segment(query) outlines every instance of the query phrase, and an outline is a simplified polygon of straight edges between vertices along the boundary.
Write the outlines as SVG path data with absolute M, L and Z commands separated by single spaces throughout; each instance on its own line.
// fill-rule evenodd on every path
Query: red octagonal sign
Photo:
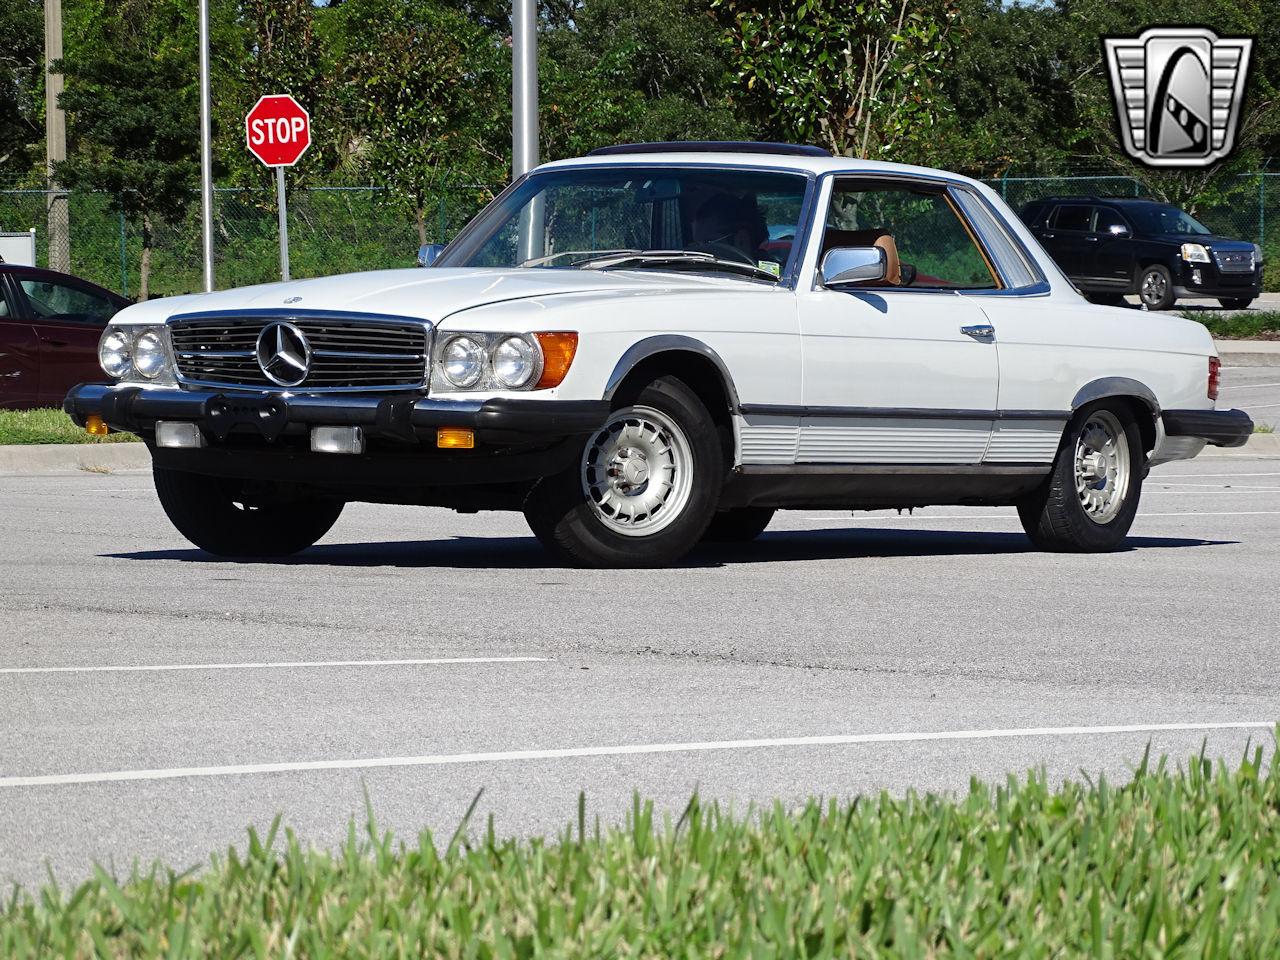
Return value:
M 246 116 L 246 132 L 248 149 L 265 165 L 271 167 L 295 165 L 311 143 L 308 112 L 290 95 L 268 95 L 260 98 Z

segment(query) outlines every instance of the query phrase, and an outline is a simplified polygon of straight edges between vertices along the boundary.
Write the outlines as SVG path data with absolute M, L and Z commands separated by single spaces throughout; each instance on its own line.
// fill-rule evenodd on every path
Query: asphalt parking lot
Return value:
M 700 549 L 681 570 L 583 573 L 550 566 L 518 516 L 353 505 L 323 543 L 288 564 L 212 562 L 170 530 L 144 474 L 0 478 L 0 634 L 0 879 L 26 883 L 82 877 L 94 860 L 125 871 L 134 857 L 192 867 L 280 812 L 306 841 L 338 841 L 368 793 L 381 824 L 407 836 L 426 826 L 449 834 L 478 790 L 500 833 L 555 833 L 573 818 L 580 789 L 603 820 L 623 820 L 635 789 L 678 812 L 694 788 L 744 811 L 749 803 L 885 789 L 963 789 L 971 775 L 995 779 L 1041 765 L 1055 778 L 1102 772 L 1123 779 L 1147 743 L 1185 758 L 1207 740 L 1209 753 L 1235 759 L 1249 740 L 1271 743 L 1266 727 L 1207 729 L 1210 724 L 1268 724 L 1279 717 L 1280 460 L 1220 459 L 1170 465 L 1152 473 L 1130 551 L 1101 557 L 1031 553 L 1011 510 L 933 509 L 910 514 L 784 513 L 760 542 L 741 549 Z
M 1280 425 L 1280 366 L 1233 366 L 1229 357 L 1221 373 L 1223 377 L 1218 406 L 1222 408 L 1234 407 L 1246 410 L 1253 418 L 1255 423 L 1275 429 Z

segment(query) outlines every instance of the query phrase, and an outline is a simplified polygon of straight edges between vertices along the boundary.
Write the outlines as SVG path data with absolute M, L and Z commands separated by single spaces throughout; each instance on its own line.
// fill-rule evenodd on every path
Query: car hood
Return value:
M 181 313 L 245 310 L 315 310 L 389 314 L 438 322 L 462 310 L 514 300 L 588 294 L 606 295 L 666 292 L 728 287 L 737 290 L 770 287 L 737 279 L 693 274 L 681 275 L 651 271 L 602 271 L 567 269 L 518 269 L 418 268 L 358 273 L 261 285 L 209 293 L 151 300 L 124 310 L 117 319 L 132 322 L 159 322 Z
M 1215 235 L 1193 234 L 1163 234 L 1161 239 L 1177 243 L 1198 243 L 1214 249 L 1225 251 L 1232 251 L 1236 250 L 1247 251 L 1253 250 L 1254 246 L 1252 242 L 1231 239 Z

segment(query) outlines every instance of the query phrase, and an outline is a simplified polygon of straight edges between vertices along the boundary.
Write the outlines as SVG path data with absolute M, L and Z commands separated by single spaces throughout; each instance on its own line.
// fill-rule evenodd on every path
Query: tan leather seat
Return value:
M 902 280 L 900 260 L 894 237 L 886 230 L 876 228 L 863 230 L 842 230 L 834 228 L 827 228 L 823 237 L 822 255 L 832 248 L 876 246 L 884 250 L 886 257 L 886 273 L 884 282 L 890 285 L 901 285 Z

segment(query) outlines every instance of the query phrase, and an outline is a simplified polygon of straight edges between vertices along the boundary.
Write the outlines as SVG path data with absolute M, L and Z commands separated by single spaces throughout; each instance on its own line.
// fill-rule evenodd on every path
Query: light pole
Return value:
M 512 27 L 512 49 L 513 83 L 512 87 L 513 179 L 522 175 L 538 164 L 538 106 L 537 27 L 537 0 L 513 0 Z
M 55 164 L 66 159 L 65 115 L 58 102 L 64 83 L 62 74 L 52 72 L 52 64 L 63 57 L 61 0 L 44 0 L 45 32 L 46 108 L 45 112 L 48 195 L 47 193 L 48 264 L 51 269 L 68 272 L 70 268 L 68 196 L 58 189 L 54 172 Z
M 213 233 L 213 196 L 211 150 L 211 113 L 209 27 L 209 0 L 199 0 L 199 82 L 201 138 L 200 156 L 201 162 L 202 231 L 203 253 L 203 276 L 205 292 L 212 292 L 214 288 Z

